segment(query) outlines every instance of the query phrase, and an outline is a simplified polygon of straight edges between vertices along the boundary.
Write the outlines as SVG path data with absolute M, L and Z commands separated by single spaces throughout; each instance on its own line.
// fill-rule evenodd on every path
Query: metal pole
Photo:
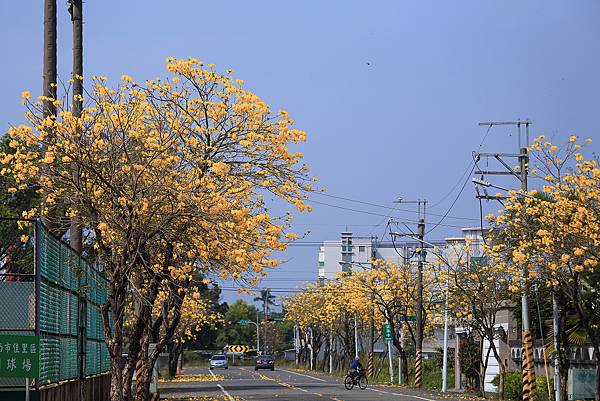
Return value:
M 521 288 L 522 294 L 521 298 L 522 314 L 522 341 L 524 350 L 524 354 L 522 366 L 523 370 L 522 374 L 523 382 L 523 401 L 531 401 L 534 399 L 536 383 L 535 382 L 535 367 L 533 357 L 533 340 L 530 326 L 529 311 L 529 304 L 528 299 L 526 277 L 527 273 L 524 267 Z M 519 155 L 521 188 L 524 193 L 527 193 L 528 188 L 527 179 L 529 158 L 527 154 L 528 148 L 520 148 L 520 157 Z
M 256 337 L 257 351 L 257 355 L 259 354 L 260 350 L 260 345 L 259 332 L 260 334 L 259 323 L 258 311 L 257 309 L 256 318 Z
M 30 382 L 28 377 L 26 378 L 25 379 L 25 401 L 30 401 Z
M 330 343 L 329 348 L 330 346 L 329 353 L 329 373 L 332 374 L 333 372 L 333 331 L 331 331 L 330 334 Z
M 562 401 L 561 398 L 562 394 L 561 389 L 561 377 L 559 371 L 559 339 L 559 323 L 558 325 L 559 317 L 558 302 L 555 291 L 552 291 L 553 313 L 553 325 L 554 347 L 555 351 L 554 362 L 554 377 L 555 397 L 555 401 Z
M 447 376 L 448 354 L 448 283 L 446 283 L 446 295 L 444 313 L 444 327 L 443 358 L 442 381 L 442 391 L 444 394 L 447 390 Z
M 392 354 L 391 341 L 387 341 L 388 350 L 389 366 L 390 384 L 393 384 L 393 378 L 394 374 L 393 367 L 393 359 Z
M 355 349 L 355 357 L 357 357 L 359 356 L 358 339 L 358 331 L 356 313 L 354 316 L 354 331 Z
M 296 365 L 299 365 L 299 351 L 300 341 L 300 337 L 298 325 L 296 322 L 294 330 L 295 336 L 295 359 Z
M 401 385 L 403 384 L 403 377 L 402 354 L 399 354 L 398 361 L 398 367 L 399 365 L 398 372 L 398 384 Z M 404 347 L 404 332 L 402 328 L 402 321 L 399 322 L 400 338 L 400 342 L 401 348 L 404 352 L 405 348 Z
M 314 357 L 313 342 L 313 330 L 311 327 L 310 332 L 310 370 L 313 370 L 313 361 Z
M 418 264 L 417 281 L 417 291 L 416 314 L 416 344 L 415 367 L 415 387 L 420 388 L 422 385 L 422 354 L 423 332 L 423 266 L 426 254 L 424 248 L 425 220 L 421 218 L 418 224 L 418 236 L 420 243 L 421 250 Z

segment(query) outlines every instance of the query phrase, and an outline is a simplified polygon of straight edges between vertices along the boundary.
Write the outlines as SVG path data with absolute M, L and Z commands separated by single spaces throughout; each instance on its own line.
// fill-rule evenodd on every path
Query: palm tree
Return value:
M 260 296 L 254 298 L 253 301 L 256 302 L 262 302 L 263 308 L 263 313 L 266 319 L 267 318 L 268 318 L 270 306 L 276 306 L 276 303 L 274 302 L 275 296 L 271 294 L 270 289 L 268 288 L 266 289 L 262 289 L 260 292 Z
M 260 290 L 260 296 L 254 298 L 253 301 L 256 302 L 262 302 L 263 308 L 263 313 L 265 324 L 264 323 L 263 346 L 264 352 L 266 353 L 268 352 L 267 341 L 267 330 L 268 328 L 266 322 L 268 321 L 269 311 L 269 306 L 274 306 L 277 304 L 274 302 L 275 296 L 271 294 L 270 289 L 269 288 Z

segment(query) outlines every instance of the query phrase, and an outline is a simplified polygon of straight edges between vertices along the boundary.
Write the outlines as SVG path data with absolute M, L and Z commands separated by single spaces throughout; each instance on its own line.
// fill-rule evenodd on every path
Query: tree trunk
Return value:
M 405 351 L 403 350 L 401 354 L 402 371 L 403 375 L 403 383 L 408 384 L 409 382 L 408 362 L 408 359 Z
M 181 353 L 182 346 L 175 343 L 176 342 L 172 340 L 168 342 L 167 348 L 169 356 L 168 363 L 168 373 L 171 378 L 176 376 L 179 357 Z
M 148 367 L 149 362 L 150 363 L 148 354 L 150 341 L 148 333 L 146 333 L 142 338 L 140 355 L 140 359 L 143 363 L 141 371 L 136 378 L 135 397 L 135 401 L 146 401 L 150 399 L 150 394 L 149 390 L 150 384 L 152 377 L 152 366 Z
M 499 369 L 499 378 L 498 395 L 498 399 L 502 401 L 504 399 L 505 377 L 506 372 L 504 367 L 503 364 L 500 364 Z
M 123 381 L 121 364 L 120 357 L 114 357 L 114 355 L 121 355 L 122 351 L 122 347 L 120 343 L 114 342 L 109 348 L 111 355 L 111 372 L 110 395 L 110 401 L 124 401 L 123 394 Z

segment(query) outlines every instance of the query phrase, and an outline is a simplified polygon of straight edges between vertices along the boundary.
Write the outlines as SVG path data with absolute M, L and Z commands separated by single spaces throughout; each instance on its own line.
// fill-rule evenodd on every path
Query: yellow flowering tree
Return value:
M 475 333 L 480 340 L 480 353 L 481 357 L 478 371 L 481 395 L 485 397 L 483 384 L 490 357 L 494 357 L 498 361 L 499 373 L 498 398 L 504 400 L 504 380 L 507 367 L 500 355 L 500 351 L 495 341 L 507 341 L 497 322 L 500 312 L 504 309 L 511 309 L 514 302 L 509 286 L 511 285 L 511 270 L 500 260 L 485 256 L 470 242 L 458 241 L 447 245 L 437 256 L 441 281 L 448 283 L 448 304 L 457 325 L 466 328 L 470 333 Z M 487 351 L 483 352 L 484 340 L 487 344 Z M 483 246 L 484 251 L 489 247 Z
M 0 155 L 6 167 L 2 172 L 15 180 L 14 192 L 36 187 L 42 200 L 37 209 L 27 213 L 45 216 L 56 205 L 68 205 L 67 217 L 76 216 L 90 235 L 98 257 L 110 279 L 109 300 L 103 307 L 105 335 L 111 358 L 111 400 L 127 399 L 120 362 L 124 340 L 124 319 L 131 312 L 139 322 L 150 313 L 160 291 L 165 289 L 170 296 L 184 298 L 194 271 L 244 280 L 261 273 L 265 267 L 276 267 L 278 262 L 270 257 L 272 252 L 285 250 L 284 233 L 291 221 L 291 215 L 271 216 L 264 196 L 271 195 L 291 204 L 301 211 L 311 209 L 305 204 L 306 192 L 311 189 L 301 153 L 290 148 L 306 139 L 305 132 L 293 128 L 293 121 L 286 112 L 273 113 L 259 97 L 244 88 L 242 81 L 233 79 L 230 72 L 223 74 L 195 59 L 183 60 L 167 59 L 168 78 L 137 83 L 125 75 L 120 84 L 110 87 L 105 77 L 92 77 L 86 105 L 78 118 L 59 100 L 41 97 L 35 102 L 24 96 L 29 124 L 9 129 L 11 152 Z M 43 115 L 43 102 L 49 101 L 58 109 L 57 117 Z M 132 312 L 128 297 L 131 292 L 144 307 Z M 145 328 L 138 322 L 137 340 L 129 344 L 139 344 Z M 75 167 L 79 174 L 75 177 L 71 174 Z M 147 293 L 134 291 L 143 287 Z
M 401 339 L 404 331 L 416 345 L 416 322 L 412 322 L 406 317 L 416 315 L 417 289 L 417 266 L 406 263 L 399 264 L 394 262 L 381 260 L 374 260 L 372 269 L 364 270 L 345 277 L 345 286 L 354 290 L 364 301 L 370 300 L 375 310 L 376 322 L 376 327 L 381 327 L 384 322 L 390 324 L 392 335 L 392 342 L 401 357 L 403 367 L 404 381 L 408 383 L 408 367 L 406 349 Z M 436 265 L 426 264 L 423 270 L 423 320 L 424 333 L 431 332 L 434 326 L 439 323 L 441 294 Z
M 522 270 L 526 280 L 535 280 L 552 288 L 554 293 L 575 310 L 580 326 L 584 330 L 596 353 L 600 354 L 600 306 L 597 295 L 600 284 L 599 264 L 600 226 L 600 170 L 597 159 L 586 160 L 577 136 L 571 136 L 568 143 L 560 147 L 552 144 L 542 136 L 536 139 L 531 150 L 537 162 L 532 172 L 544 180 L 541 191 L 531 191 L 526 197 L 514 192 L 506 204 L 503 212 L 491 218 L 498 243 L 492 250 L 492 255 L 504 257 L 514 269 L 513 290 L 518 291 L 517 281 L 523 277 Z M 600 364 L 596 365 L 596 399 L 600 401 Z M 565 379 L 561 391 L 566 394 Z

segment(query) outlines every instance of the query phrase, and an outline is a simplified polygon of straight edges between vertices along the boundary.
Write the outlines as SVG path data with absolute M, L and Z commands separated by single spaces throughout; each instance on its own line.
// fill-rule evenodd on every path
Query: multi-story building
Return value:
M 342 232 L 339 240 L 324 241 L 319 249 L 318 264 L 318 276 L 321 281 L 334 280 L 339 273 L 356 271 L 365 268 L 370 268 L 372 259 L 380 259 L 397 263 L 416 261 L 418 256 L 415 251 L 419 246 L 419 242 L 415 240 L 391 241 L 381 241 L 376 237 L 355 237 L 352 232 Z M 445 241 L 427 241 L 441 248 L 445 245 Z M 433 261 L 436 256 L 428 252 L 427 261 Z M 430 248 L 430 244 L 425 247 Z

